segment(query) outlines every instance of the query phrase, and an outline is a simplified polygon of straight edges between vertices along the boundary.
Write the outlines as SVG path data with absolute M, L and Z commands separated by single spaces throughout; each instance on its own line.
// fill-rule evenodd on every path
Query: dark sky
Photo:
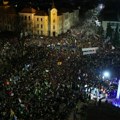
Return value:
M 11 5 L 13 5 L 17 4 L 19 8 L 24 7 L 29 3 L 31 2 L 29 1 L 31 1 L 32 4 L 35 8 L 36 6 L 42 8 L 51 6 L 52 2 L 53 1 L 55 2 L 56 7 L 63 7 L 67 8 L 65 7 L 71 8 L 73 6 L 77 7 L 75 6 L 81 6 L 81 8 L 88 9 L 95 7 L 96 3 L 100 0 L 13 0 L 9 0 Z M 1 1 L 3 0 L 0 0 Z
M 77 4 L 77 5 L 83 5 L 87 3 L 91 2 L 92 4 L 91 4 L 91 7 L 95 2 L 99 0 L 9 0 L 12 4 L 18 3 L 19 5 L 23 5 L 31 1 L 33 4 L 41 4 L 41 5 L 48 4 L 52 3 L 52 1 L 54 1 L 56 4 L 63 4 L 64 5 L 64 4 L 71 4 L 71 5 Z M 1 2 L 2 0 L 0 0 Z M 65 3 L 63 4 L 63 3 Z M 87 5 L 88 6 L 88 5 Z
M 101 12 L 101 16 L 102 15 L 104 20 L 118 20 L 117 15 L 118 17 L 118 13 L 120 16 L 120 0 L 104 0 L 105 7 L 103 11 Z
M 9 0 L 12 5 L 13 5 L 17 4 L 19 8 L 25 7 L 30 1 L 31 1 L 33 7 L 38 7 L 43 8 L 43 9 L 51 6 L 52 2 L 53 1 L 55 2 L 56 7 L 63 7 L 67 8 L 65 7 L 71 8 L 73 6 L 81 6 L 82 9 L 86 10 L 96 7 L 98 3 L 104 3 L 105 5 L 105 9 L 103 11 L 107 12 L 109 11 L 113 11 L 117 12 L 115 11 L 120 11 L 120 0 L 13 0 Z M 0 0 L 1 1 L 3 0 Z

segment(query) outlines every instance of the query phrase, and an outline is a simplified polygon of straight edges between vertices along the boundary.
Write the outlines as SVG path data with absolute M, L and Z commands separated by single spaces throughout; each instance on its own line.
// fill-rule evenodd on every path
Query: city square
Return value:
M 111 27 L 113 26 L 112 22 L 107 22 L 105 21 L 101 22 L 99 16 L 101 11 L 105 8 L 104 4 L 98 4 L 93 8 L 88 10 L 84 13 L 84 17 L 80 17 L 80 15 L 76 12 L 81 8 L 79 8 L 74 12 L 66 12 L 52 18 L 51 15 L 50 18 L 51 20 L 45 30 L 42 28 L 47 24 L 45 23 L 40 29 L 39 27 L 43 24 L 39 24 L 36 22 L 33 24 L 38 26 L 37 30 L 33 28 L 33 32 L 29 27 L 21 28 L 18 23 L 18 27 L 15 27 L 15 32 L 8 30 L 11 29 L 12 31 L 12 27 L 4 27 L 9 25 L 9 21 L 6 25 L 3 20 L 0 35 L 0 103 L 0 119 L 3 120 L 119 120 L 120 114 L 120 65 L 119 38 L 117 30 L 118 30 L 118 22 L 116 22 L 116 27 Z M 64 24 L 60 22 L 58 28 L 58 18 L 62 20 L 61 17 L 64 18 L 64 14 L 68 18 Z M 56 14 L 55 2 L 53 0 L 50 14 L 53 12 Z M 7 4 L 8 7 L 8 1 L 4 1 L 4 8 Z M 43 20 L 42 16 L 38 16 L 39 18 Z M 75 17 L 71 18 L 72 14 Z M 49 21 L 49 14 L 47 19 Z M 21 12 L 22 15 L 26 14 Z M 44 31 L 47 29 L 49 32 Z M 76 16 L 76 22 L 74 19 Z M 61 29 L 61 24 L 63 26 Z M 3 9 L 3 5 L 1 8 Z M 79 17 L 77 18 L 77 14 Z M 114 29 L 114 33 L 112 30 Z

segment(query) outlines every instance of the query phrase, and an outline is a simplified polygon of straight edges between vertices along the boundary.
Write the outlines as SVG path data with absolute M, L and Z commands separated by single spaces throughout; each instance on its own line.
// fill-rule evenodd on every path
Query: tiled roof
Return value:
M 49 15 L 48 14 L 46 11 L 42 10 L 38 10 L 35 15 L 45 16 Z
M 29 7 L 28 8 L 24 8 L 19 12 L 22 13 L 35 13 L 37 11 L 33 8 Z

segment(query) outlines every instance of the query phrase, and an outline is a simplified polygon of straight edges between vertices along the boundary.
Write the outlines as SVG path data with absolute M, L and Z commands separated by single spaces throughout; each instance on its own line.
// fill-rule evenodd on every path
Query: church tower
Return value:
M 55 7 L 54 1 L 52 1 L 52 9 L 50 11 L 50 36 L 57 36 L 58 34 L 58 22 L 57 9 Z

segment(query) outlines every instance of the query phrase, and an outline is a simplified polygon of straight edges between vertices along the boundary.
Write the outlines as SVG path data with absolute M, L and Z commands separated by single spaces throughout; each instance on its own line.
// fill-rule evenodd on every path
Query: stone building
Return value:
M 0 25 L 1 31 L 5 30 L 12 31 L 16 31 L 17 29 L 21 29 L 20 32 L 24 34 L 36 35 L 51 36 L 57 36 L 63 33 L 65 33 L 73 26 L 77 25 L 79 21 L 79 9 L 77 8 L 73 10 L 61 9 L 57 9 L 54 4 L 53 4 L 51 8 L 49 8 L 46 12 L 45 10 L 35 9 L 31 7 L 26 7 L 22 9 L 19 13 L 16 13 L 15 9 L 11 7 L 7 1 L 4 1 L 2 6 L 0 6 Z M 18 22 L 18 18 L 19 16 L 19 20 Z

